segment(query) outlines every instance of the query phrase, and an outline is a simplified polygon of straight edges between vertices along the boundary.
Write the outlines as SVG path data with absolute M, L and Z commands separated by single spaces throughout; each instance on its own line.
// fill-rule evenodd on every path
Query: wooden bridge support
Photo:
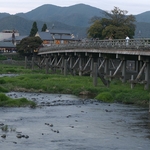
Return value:
M 109 74 L 109 59 L 107 58 L 105 58 L 105 65 L 104 70 L 104 74 L 107 75 Z
M 89 54 L 89 55 L 78 54 L 74 55 L 75 56 L 69 54 L 67 55 L 63 55 L 57 54 L 59 55 L 55 55 L 51 54 L 53 55 L 46 56 L 40 61 L 42 62 L 38 64 L 40 65 L 45 64 L 45 69 L 46 74 L 48 74 L 50 69 L 53 71 L 57 69 L 61 69 L 61 73 L 67 76 L 68 72 L 66 71 L 70 71 L 72 75 L 75 75 L 78 70 L 78 75 L 81 76 L 85 74 L 89 73 L 92 78 L 93 76 L 93 85 L 97 87 L 97 79 L 95 71 L 96 72 L 97 71 L 97 74 L 100 73 L 101 79 L 106 83 L 107 76 L 110 79 L 116 78 L 120 77 L 120 78 L 123 83 L 130 79 L 131 83 L 131 88 L 133 88 L 135 84 L 141 83 L 144 84 L 144 89 L 149 89 L 150 81 L 149 74 L 150 76 L 150 61 L 145 58 L 143 58 L 137 61 L 136 59 L 135 64 L 134 70 L 130 71 L 131 70 L 127 68 L 128 60 L 123 56 L 118 56 L 115 60 L 114 57 L 100 56 L 93 55 Z M 32 58 L 32 69 L 34 69 L 34 58 Z M 25 57 L 25 68 L 27 65 L 27 57 Z M 74 74 L 73 71 L 77 71 Z M 94 68 L 96 68 L 97 65 L 97 70 Z M 131 76 L 132 74 L 132 78 L 130 78 Z
M 149 89 L 150 81 L 149 74 L 150 76 L 150 62 L 148 62 L 150 61 L 146 62 L 145 75 L 145 80 L 146 84 L 145 82 L 145 88 L 144 86 L 145 90 L 148 90 Z
M 150 112 L 150 99 L 149 101 L 149 114 Z
M 98 69 L 96 61 L 94 64 L 93 71 L 92 70 L 93 74 L 93 85 L 96 86 L 97 86 L 97 84 L 98 78 L 97 80 L 98 74 Z
M 123 60 L 122 69 L 122 78 L 121 79 L 124 84 L 126 81 L 126 60 Z
M 34 57 L 32 57 L 32 70 L 34 70 Z
M 48 74 L 49 69 L 48 58 L 46 58 L 46 74 Z
M 64 76 L 67 76 L 67 59 L 65 59 L 64 62 Z
M 91 78 L 93 76 L 92 72 L 94 64 L 94 61 L 92 57 L 91 59 L 90 70 L 91 70 L 90 75 Z
M 27 56 L 25 56 L 25 69 L 27 69 Z
M 79 55 L 79 76 L 82 76 L 82 65 L 83 57 L 82 59 Z

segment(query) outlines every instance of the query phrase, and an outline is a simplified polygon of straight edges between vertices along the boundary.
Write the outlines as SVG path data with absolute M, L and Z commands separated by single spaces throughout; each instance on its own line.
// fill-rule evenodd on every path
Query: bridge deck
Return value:
M 137 55 L 150 56 L 150 39 L 130 39 L 127 43 L 127 41 L 123 39 L 118 39 L 120 40 L 91 40 L 84 42 L 77 42 L 66 44 L 53 45 L 45 47 L 39 49 L 38 55 L 48 54 L 57 53 L 63 53 L 80 52 L 99 53 L 108 53 L 113 54 L 111 53 L 120 54 Z

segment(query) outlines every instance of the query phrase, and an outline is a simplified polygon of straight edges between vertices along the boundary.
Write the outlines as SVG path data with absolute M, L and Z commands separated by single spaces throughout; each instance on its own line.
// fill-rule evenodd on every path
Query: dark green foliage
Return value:
M 124 39 L 126 36 L 127 35 L 131 38 L 133 38 L 135 30 L 135 26 L 134 21 L 135 23 L 135 17 L 131 15 L 126 16 L 127 12 L 128 11 L 121 10 L 117 7 L 113 7 L 115 8 L 112 11 L 111 9 L 111 13 L 104 13 L 106 14 L 106 18 L 99 19 L 94 21 L 94 22 L 90 28 L 88 29 L 88 33 L 89 37 L 103 39 L 107 38 L 116 39 Z
M 8 68 L 10 69 L 6 69 L 6 72 L 17 73 L 17 70 L 12 68 Z
M 8 58 L 5 56 L 0 54 L 0 60 L 6 60 Z
M 2 87 L 1 85 L 0 87 L 0 92 L 9 92 L 9 90 L 7 90 L 7 89 Z M 3 84 L 4 84 L 4 83 L 3 82 Z
M 41 31 L 44 32 L 47 30 L 47 26 L 44 22 L 44 24 Z
M 0 94 L 0 102 L 5 101 L 6 101 L 10 98 L 5 95 L 6 94 L 1 93 Z
M 24 107 L 28 106 L 35 107 L 36 105 L 36 103 L 28 100 L 26 98 L 14 99 L 10 98 L 4 94 L 2 93 L 0 93 L 0 107 Z
M 114 102 L 114 99 L 110 92 L 103 92 L 99 94 L 95 97 L 95 98 L 102 101 L 107 102 Z
M 34 21 L 31 29 L 29 37 L 30 35 L 30 37 L 34 37 L 36 34 L 38 30 L 37 25 L 36 21 L 35 23 Z
M 29 37 L 22 39 L 20 43 L 18 44 L 17 45 L 17 51 L 22 55 L 34 55 L 32 54 L 36 53 L 36 51 L 42 43 L 42 40 L 38 37 Z
M 5 80 L 0 78 L 0 84 L 5 84 L 7 82 Z
M 102 32 L 104 28 L 101 23 L 100 20 L 97 20 L 93 23 L 95 24 L 92 24 L 88 30 L 89 37 L 103 39 L 102 34 Z

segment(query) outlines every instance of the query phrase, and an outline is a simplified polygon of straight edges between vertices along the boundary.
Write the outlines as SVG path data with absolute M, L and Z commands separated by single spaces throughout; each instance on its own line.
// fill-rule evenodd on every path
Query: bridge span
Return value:
M 71 42 L 67 44 L 52 45 L 44 47 L 39 49 L 38 54 L 41 60 L 39 64 L 46 64 L 47 74 L 49 69 L 60 68 L 66 75 L 66 67 L 73 75 L 77 74 L 81 75 L 88 74 L 93 77 L 95 73 L 99 75 L 104 82 L 108 79 L 118 78 L 122 80 L 122 82 L 131 81 L 131 86 L 133 89 L 134 84 L 141 83 L 139 84 L 144 84 L 145 89 L 148 89 L 150 84 L 150 39 L 142 39 L 131 39 L 127 41 L 123 39 L 113 40 L 90 40 L 82 42 Z

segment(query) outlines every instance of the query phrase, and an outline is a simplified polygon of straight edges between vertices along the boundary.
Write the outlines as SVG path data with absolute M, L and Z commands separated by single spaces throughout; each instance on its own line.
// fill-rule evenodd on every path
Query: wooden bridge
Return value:
M 68 44 L 51 45 L 46 47 L 40 48 L 38 54 L 40 57 L 40 65 L 45 65 L 47 74 L 49 69 L 55 70 L 57 68 L 61 69 L 65 75 L 67 72 L 67 68 L 71 74 L 75 75 L 76 74 L 82 75 L 87 74 L 94 77 L 94 83 L 96 87 L 96 80 L 97 74 L 101 78 L 104 84 L 108 85 L 108 79 L 110 80 L 114 78 L 118 78 L 122 80 L 122 82 L 131 81 L 131 88 L 133 88 L 134 84 L 140 83 L 145 85 L 145 89 L 148 89 L 150 84 L 150 39 L 131 39 L 129 40 L 119 39 L 117 40 L 89 40 L 82 42 L 71 42 Z

